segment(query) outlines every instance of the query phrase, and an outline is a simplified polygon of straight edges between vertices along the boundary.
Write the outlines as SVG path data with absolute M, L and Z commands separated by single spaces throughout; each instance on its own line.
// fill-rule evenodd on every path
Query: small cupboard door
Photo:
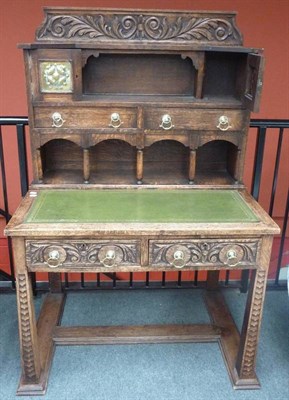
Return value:
M 244 90 L 243 104 L 250 110 L 254 112 L 258 112 L 259 110 L 261 94 L 263 83 L 264 59 L 263 55 L 250 53 L 247 58 L 246 73 L 245 92 Z

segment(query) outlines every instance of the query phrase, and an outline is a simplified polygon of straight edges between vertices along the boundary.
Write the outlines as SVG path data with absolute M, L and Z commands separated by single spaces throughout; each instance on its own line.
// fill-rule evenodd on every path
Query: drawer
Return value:
M 113 270 L 124 267 L 140 266 L 140 245 L 139 241 L 120 241 L 112 240 L 108 241 L 104 240 L 99 241 L 91 240 L 74 240 L 70 241 L 50 240 L 26 240 L 26 261 L 27 265 L 30 270 L 38 269 L 65 270 L 71 271 L 76 270 L 90 270 L 96 267 L 101 267 L 108 270 Z
M 209 110 L 197 109 L 175 108 L 156 108 L 154 109 L 146 109 L 144 113 L 144 121 L 146 129 L 167 131 L 182 130 L 184 129 L 189 130 L 216 130 L 221 132 L 226 131 L 239 131 L 244 127 L 244 123 L 247 122 L 247 112 L 239 110 Z
M 216 239 L 199 240 L 195 240 L 174 241 L 168 240 L 152 240 L 149 244 L 149 260 L 151 266 L 160 267 L 170 267 L 180 269 L 190 267 L 205 267 L 246 268 L 254 266 L 257 261 L 257 257 L 259 249 L 259 239 L 243 240 L 224 239 L 220 240 Z
M 109 107 L 34 107 L 34 122 L 36 128 L 89 128 L 94 129 L 92 128 L 110 129 L 115 130 L 119 128 L 137 128 L 137 109 L 133 108 L 117 107 L 113 108 Z

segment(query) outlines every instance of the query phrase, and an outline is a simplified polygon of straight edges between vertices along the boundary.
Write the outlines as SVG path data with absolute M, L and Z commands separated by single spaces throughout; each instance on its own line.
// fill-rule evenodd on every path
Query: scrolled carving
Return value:
M 143 13 L 132 12 L 128 14 L 107 11 L 100 13 L 96 11 L 87 11 L 87 14 L 79 13 L 70 15 L 63 10 L 63 15 L 48 12 L 45 22 L 38 30 L 36 34 L 36 39 L 42 41 L 52 39 L 60 40 L 64 39 L 83 40 L 81 41 L 94 39 L 101 40 L 135 40 L 158 41 L 178 41 L 213 42 L 217 43 L 224 42 L 231 44 L 242 44 L 242 39 L 240 33 L 235 25 L 234 16 L 229 14 L 203 13 L 199 13 L 195 14 L 191 13 L 175 14 L 167 12 L 159 13 L 155 15 Z
M 19 301 L 20 323 L 20 331 L 22 348 L 23 366 L 26 380 L 33 382 L 37 379 L 36 367 L 35 366 L 33 350 L 32 337 L 30 323 L 30 309 L 29 311 L 27 292 L 28 292 L 27 283 L 27 278 L 25 274 L 18 274 L 18 291 Z
M 156 242 L 152 244 L 151 251 L 151 263 L 154 265 L 171 265 L 171 257 L 172 249 L 174 250 L 178 247 L 187 249 L 190 255 L 186 261 L 186 266 L 222 265 L 231 265 L 227 263 L 224 253 L 227 253 L 232 248 L 236 252 L 236 256 L 238 261 L 238 265 L 242 265 L 247 266 L 255 264 L 258 250 L 258 241 L 244 241 L 240 242 L 236 241 L 216 240 L 208 240 L 206 241 L 195 241 L 175 243 L 160 243 Z
M 53 249 L 54 247 L 58 249 L 61 248 L 62 252 L 67 256 L 61 265 L 64 267 L 76 268 L 84 265 L 86 266 L 101 265 L 99 257 L 99 253 L 101 249 L 109 245 L 114 248 L 117 253 L 118 253 L 121 260 L 121 265 L 135 265 L 139 264 L 140 251 L 138 243 L 134 241 L 130 243 L 114 242 L 107 242 L 103 241 L 99 242 L 87 241 L 88 242 L 78 241 L 67 242 L 45 241 L 28 241 L 26 243 L 26 252 L 27 264 L 32 267 L 39 266 L 43 267 L 46 262 L 46 256 L 49 250 Z

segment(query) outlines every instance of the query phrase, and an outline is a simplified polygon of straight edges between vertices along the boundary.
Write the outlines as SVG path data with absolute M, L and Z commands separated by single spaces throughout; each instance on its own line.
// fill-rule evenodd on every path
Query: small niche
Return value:
M 196 165 L 195 184 L 233 184 L 235 181 L 235 175 L 238 151 L 237 146 L 227 141 L 220 140 L 216 140 L 205 144 L 197 149 L 196 154 Z
M 239 53 L 231 53 L 209 52 L 206 55 L 205 74 L 203 88 L 204 97 L 211 98 L 230 98 L 239 99 L 241 98 L 242 90 L 244 84 L 246 59 L 247 55 Z
M 89 182 L 96 184 L 132 184 L 136 183 L 136 156 L 137 150 L 128 143 L 121 140 L 116 140 L 112 139 L 110 140 L 106 140 L 99 143 L 89 149 L 90 171 L 90 177 Z
M 53 139 L 41 147 L 41 154 L 43 177 L 43 182 L 47 184 L 77 183 L 83 183 L 83 151 L 81 147 L 70 141 L 63 139 Z
M 164 140 L 153 143 L 151 146 L 144 149 L 144 173 L 143 184 L 188 184 L 188 178 L 189 154 L 189 149 L 179 142 L 172 140 Z
M 182 59 L 180 55 L 124 54 L 101 54 L 99 57 L 89 56 L 83 70 L 83 94 L 88 95 L 173 95 L 182 95 L 193 96 L 196 71 L 190 59 Z

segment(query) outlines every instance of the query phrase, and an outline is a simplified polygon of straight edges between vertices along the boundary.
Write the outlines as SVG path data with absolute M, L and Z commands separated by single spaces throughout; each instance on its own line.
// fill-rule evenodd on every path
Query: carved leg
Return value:
M 258 387 L 259 383 L 255 373 L 255 369 L 257 349 L 258 342 L 266 287 L 266 283 L 269 264 L 271 251 L 272 241 L 272 237 L 265 237 L 263 240 L 259 266 L 257 270 L 252 271 L 250 286 L 240 340 L 240 344 L 236 362 L 236 371 L 238 376 L 237 385 L 238 386 L 242 387 L 250 385 Z
M 59 322 L 61 317 L 64 304 L 64 295 L 61 293 L 48 294 L 43 303 L 37 325 L 36 326 L 31 279 L 26 267 L 25 256 L 25 246 L 24 239 L 20 238 L 13 238 L 13 252 L 15 264 L 16 276 L 17 303 L 18 307 L 19 330 L 22 367 L 22 374 L 17 392 L 18 395 L 40 395 L 45 393 L 47 386 L 49 372 L 52 361 L 55 346 L 52 337 L 54 328 Z M 59 291 L 60 274 L 55 273 L 54 282 L 52 285 L 52 291 Z
M 20 344 L 22 359 L 22 382 L 29 383 L 29 384 L 38 382 L 40 375 L 40 361 L 38 345 L 38 341 L 35 318 L 34 312 L 32 288 L 28 273 L 18 273 L 16 277 L 16 282 L 18 302 L 19 333 L 20 337 Z
M 255 379 L 255 368 L 257 349 L 261 319 L 262 315 L 263 303 L 266 287 L 266 281 L 267 271 L 263 270 L 256 270 L 252 272 L 250 288 L 243 326 L 241 336 L 240 346 L 237 358 L 236 367 L 240 379 Z

